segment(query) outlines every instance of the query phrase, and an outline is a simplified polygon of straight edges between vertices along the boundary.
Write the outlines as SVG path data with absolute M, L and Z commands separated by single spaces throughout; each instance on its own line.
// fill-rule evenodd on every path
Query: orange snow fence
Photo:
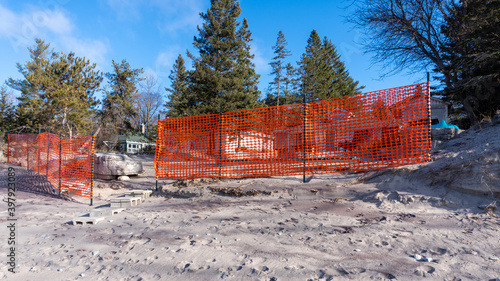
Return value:
M 47 179 L 56 190 L 60 193 L 65 193 L 88 198 L 92 198 L 93 179 L 93 169 L 94 141 L 93 137 L 78 137 L 68 138 L 49 133 L 42 133 L 37 135 L 27 134 L 9 134 L 7 155 L 9 164 L 25 167 L 29 170 L 34 171 L 41 175 L 45 175 Z
M 428 83 L 413 85 L 301 104 L 261 108 L 208 115 L 172 118 L 159 120 L 155 159 L 156 178 L 160 180 L 217 177 L 257 177 L 318 174 L 326 173 L 366 171 L 418 163 L 428 161 L 431 146 L 430 137 L 430 96 Z

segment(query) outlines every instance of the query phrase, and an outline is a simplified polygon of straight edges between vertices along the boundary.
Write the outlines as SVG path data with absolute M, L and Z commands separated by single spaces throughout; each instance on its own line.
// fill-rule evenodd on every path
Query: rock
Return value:
M 131 179 L 127 176 L 125 175 L 124 175 L 120 176 L 118 176 L 118 181 L 126 181 Z
M 434 260 L 430 257 L 424 257 L 424 261 L 427 262 L 431 262 Z
M 417 254 L 415 254 L 414 257 L 416 260 L 421 260 L 422 258 L 422 256 Z
M 453 138 L 457 135 L 464 131 L 459 129 L 453 128 L 432 128 L 431 131 L 431 136 L 432 140 L 441 141 L 445 141 Z
M 464 131 L 459 129 L 453 128 L 433 128 L 431 129 L 431 133 L 432 147 L 434 148 L 438 146 L 444 141 L 450 140 L 459 134 L 463 132 Z
M 133 159 L 126 155 L 121 154 L 107 153 L 96 153 L 95 158 L 95 164 L 94 168 L 95 174 L 97 178 L 106 179 L 114 179 L 118 176 L 138 175 L 143 172 L 142 162 Z
M 118 190 L 122 188 L 122 185 L 118 183 L 112 183 L 110 186 L 110 188 L 114 190 Z
M 495 256 L 488 258 L 493 261 L 497 261 L 500 259 L 497 257 L 493 257 Z

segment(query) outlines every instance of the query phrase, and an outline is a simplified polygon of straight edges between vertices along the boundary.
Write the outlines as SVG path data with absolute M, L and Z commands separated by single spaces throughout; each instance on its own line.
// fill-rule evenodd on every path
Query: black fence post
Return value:
M 94 205 L 93 204 L 93 192 L 94 174 L 94 170 L 95 160 L 94 162 L 95 156 L 95 149 L 94 151 L 95 143 L 95 136 L 96 135 L 92 134 L 91 151 L 91 180 L 90 189 L 91 187 L 90 194 L 91 198 L 90 199 L 90 206 Z
M 219 162 L 219 180 L 221 180 L 222 174 L 222 104 L 220 104 L 219 117 Z
M 157 125 L 157 142 L 155 146 L 155 160 L 158 161 L 159 159 L 158 160 L 158 155 L 156 154 L 158 150 L 158 144 L 159 146 L 158 139 L 159 141 L 159 136 L 160 130 L 159 132 L 160 125 L 159 127 L 160 121 L 160 114 L 158 114 Z M 156 186 L 155 190 L 158 191 L 158 178 L 156 170 L 155 173 Z M 155 169 L 158 169 L 158 162 L 156 164 L 157 168 Z
M 302 139 L 303 159 L 303 183 L 307 182 L 306 181 L 306 152 L 305 148 L 306 128 L 306 116 L 307 112 L 306 108 L 307 106 L 306 101 L 306 97 L 304 92 L 303 97 L 303 108 L 304 106 L 303 115 L 303 134 Z
M 26 153 L 27 151 L 26 160 L 27 160 L 26 167 L 28 171 L 29 169 L 29 151 L 28 138 L 29 134 L 27 134 L 25 135 L 26 151 L 27 149 Z
M 61 197 L 62 188 L 61 184 L 61 180 L 62 174 L 61 176 L 62 168 L 61 170 L 62 160 L 62 136 L 60 132 L 59 137 L 59 197 Z
M 39 175 L 40 171 L 40 140 L 41 128 L 39 128 L 37 137 L 38 141 L 37 150 L 37 172 Z
M 431 162 L 431 155 L 430 151 L 432 148 L 432 142 L 431 137 L 432 133 L 431 126 L 432 122 L 431 109 L 431 102 L 430 98 L 431 94 L 430 89 L 430 74 L 431 73 L 427 72 L 427 84 L 426 82 L 427 89 L 426 89 L 428 108 L 428 118 L 429 122 L 428 127 L 428 148 L 429 150 L 427 160 L 429 162 Z
M 46 166 L 46 178 L 48 182 L 49 173 L 48 175 L 49 165 L 49 161 L 50 145 L 50 127 L 48 128 L 47 143 L 47 155 L 46 159 L 47 157 Z
M 7 130 L 7 164 L 10 164 L 10 138 L 9 136 L 10 130 Z

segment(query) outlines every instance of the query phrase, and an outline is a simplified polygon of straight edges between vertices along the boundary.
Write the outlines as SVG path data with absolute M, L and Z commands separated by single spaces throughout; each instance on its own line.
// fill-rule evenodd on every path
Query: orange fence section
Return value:
M 25 134 L 8 134 L 8 164 L 21 166 L 45 176 L 55 189 L 61 193 L 65 193 L 93 199 L 92 198 L 93 180 L 93 169 L 94 141 L 93 137 L 78 137 L 68 138 L 49 133 L 42 133 L 37 135 Z
M 414 85 L 302 104 L 262 108 L 209 115 L 173 118 L 159 120 L 155 159 L 156 178 L 160 180 L 171 179 L 187 179 L 211 177 L 253 177 L 320 174 L 324 173 L 365 171 L 425 162 L 429 160 L 430 146 L 430 98 L 428 82 Z

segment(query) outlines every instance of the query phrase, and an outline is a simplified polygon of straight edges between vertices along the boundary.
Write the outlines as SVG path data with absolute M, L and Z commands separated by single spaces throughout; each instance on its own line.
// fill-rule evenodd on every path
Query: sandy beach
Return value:
M 499 178 L 482 181 L 494 188 L 489 192 L 469 191 L 453 187 L 440 172 L 446 171 L 452 178 L 473 168 L 492 173 L 498 168 L 498 141 L 494 141 L 500 126 L 477 132 L 466 132 L 433 152 L 433 162 L 366 173 L 344 173 L 309 176 L 304 184 L 301 177 L 290 177 L 188 180 L 184 181 L 161 181 L 156 192 L 151 156 L 133 156 L 143 161 L 145 173 L 124 182 L 96 180 L 94 206 L 89 206 L 89 199 L 75 197 L 63 199 L 41 193 L 16 190 L 16 274 L 8 271 L 7 189 L 1 187 L 0 194 L 4 200 L 0 212 L 1 280 L 289 280 L 500 280 L 500 224 L 496 189 Z M 110 199 L 132 189 L 153 189 L 153 195 L 140 205 L 129 208 L 94 225 L 72 225 L 72 219 L 86 214 L 93 209 L 107 206 Z M 443 160 L 458 165 L 461 152 L 479 159 L 470 167 L 448 165 L 442 170 Z M 14 167 L 19 187 L 30 184 L 28 173 L 22 167 Z M 493 135 L 470 144 L 464 140 L 479 133 Z M 1 165 L 2 181 L 4 187 L 8 165 Z M 452 141 L 468 143 L 461 146 Z

